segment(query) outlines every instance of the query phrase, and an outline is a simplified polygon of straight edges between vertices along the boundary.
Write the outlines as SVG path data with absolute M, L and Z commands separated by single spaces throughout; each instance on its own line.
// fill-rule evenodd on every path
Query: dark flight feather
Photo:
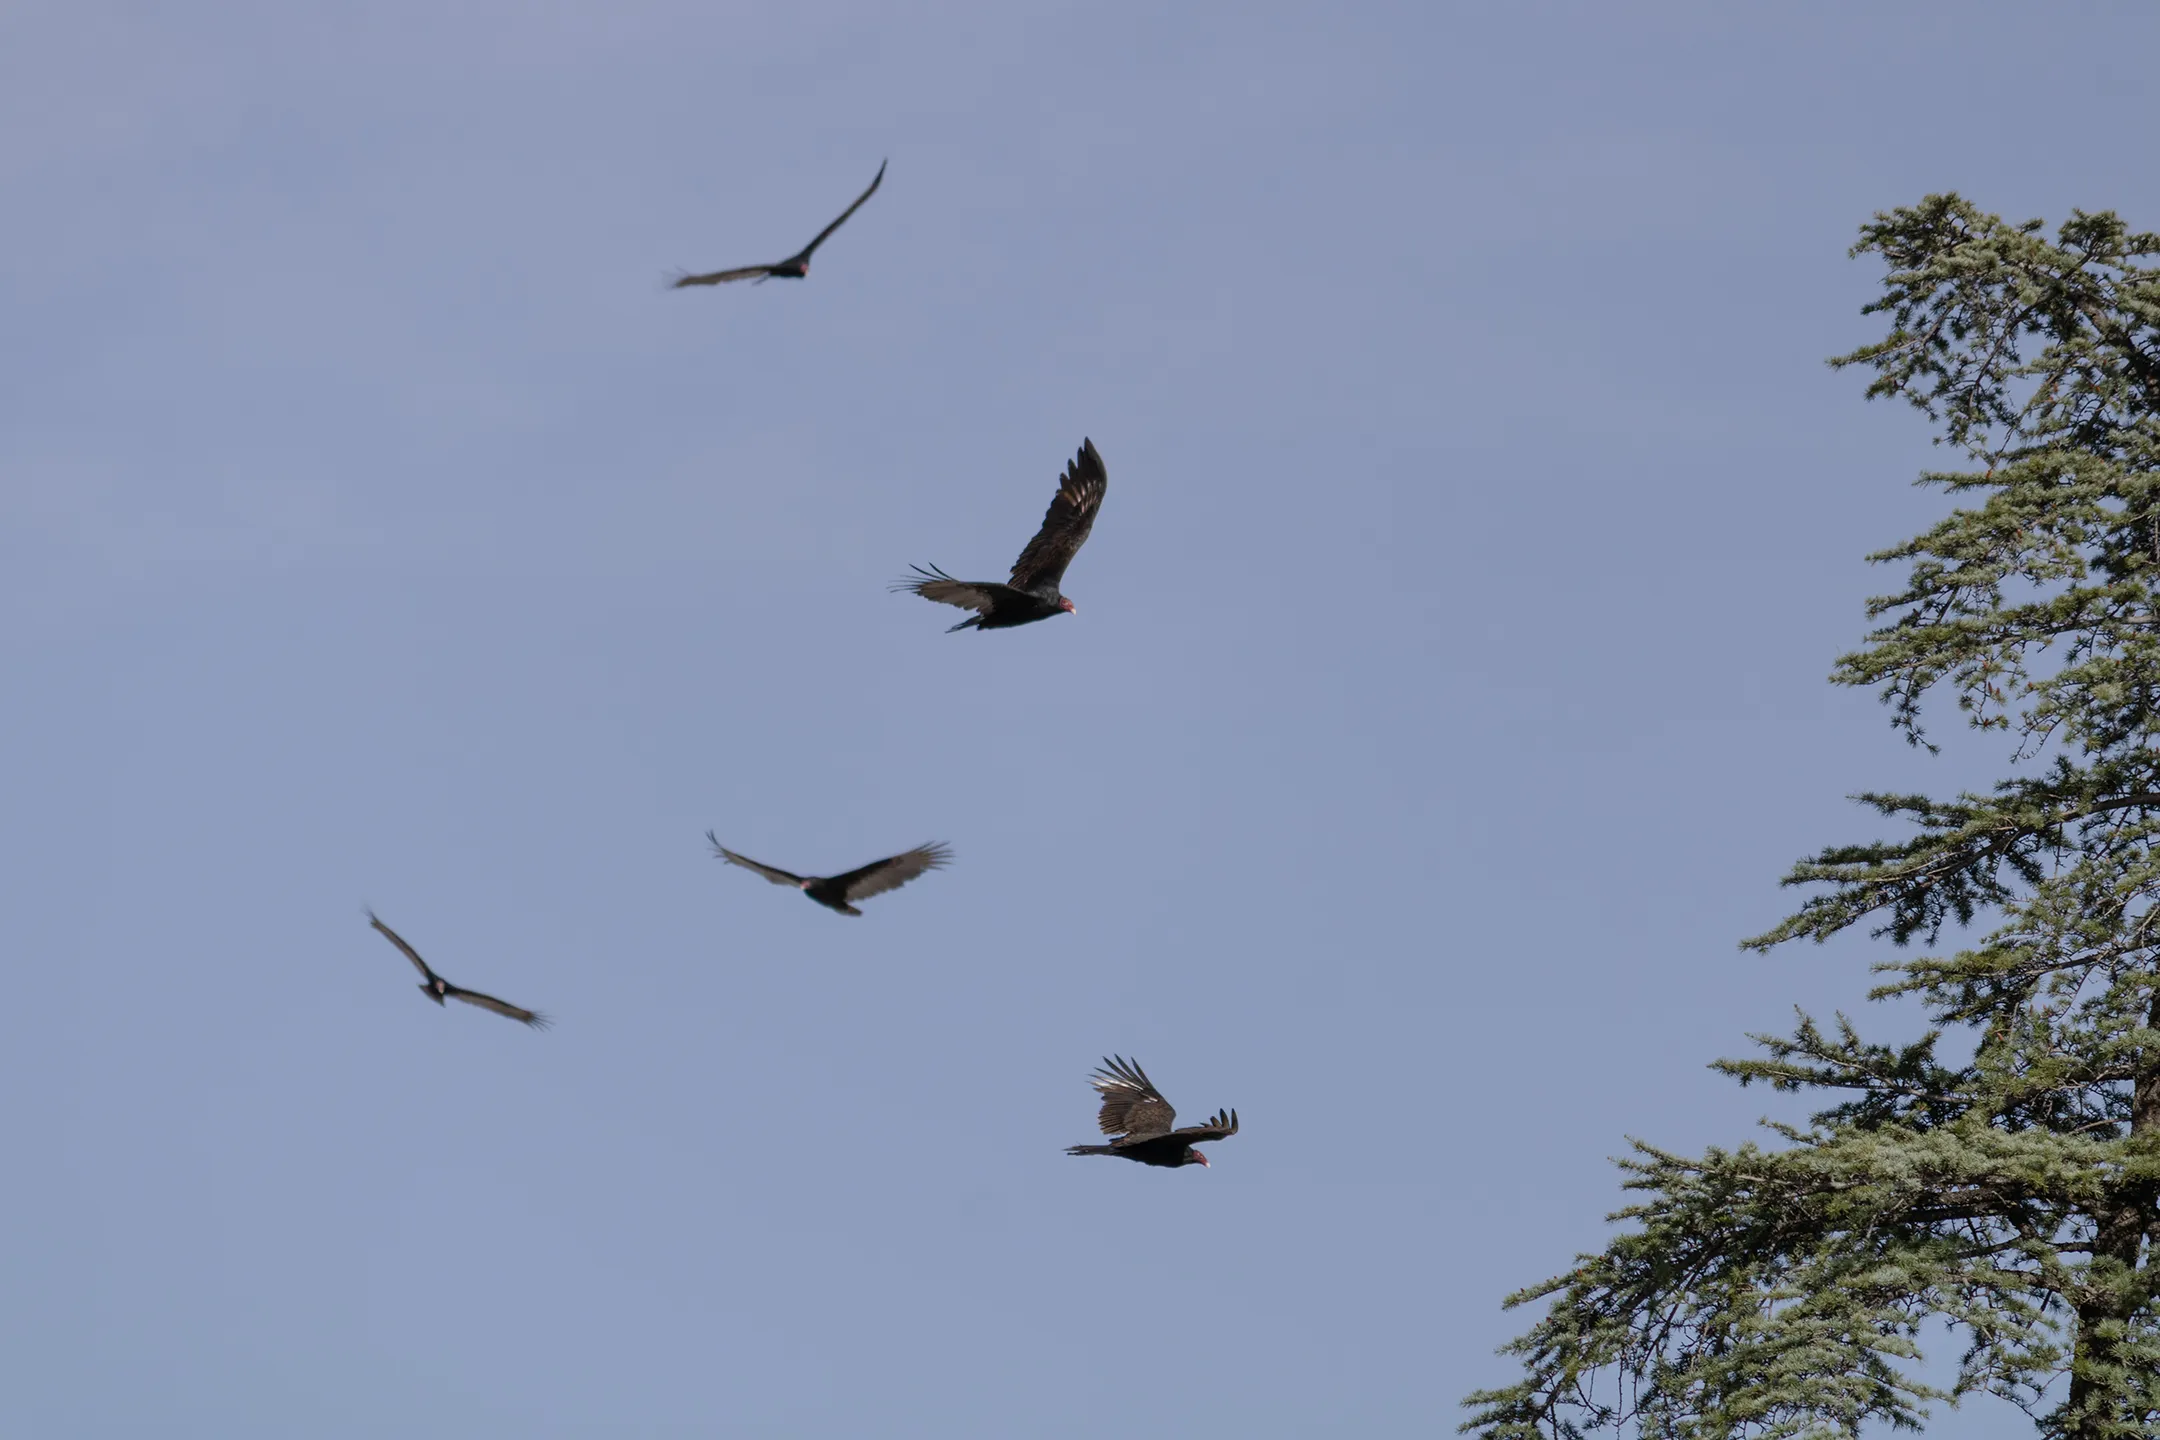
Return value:
M 545 1015 L 516 1006 L 495 997 L 446 983 L 445 992 L 448 996 L 518 1021 L 536 1029 L 547 1029 L 552 1022 Z
M 413 963 L 426 981 L 432 984 L 440 980 L 423 959 L 402 937 L 384 923 L 370 909 L 367 913 L 372 927 L 382 934 Z
M 806 878 L 783 870 L 765 865 L 728 849 L 719 843 L 714 832 L 708 830 L 708 838 L 718 856 L 736 865 L 756 872 L 772 883 L 799 888 Z
M 1108 485 L 1105 467 L 1091 440 L 1085 440 L 1077 457 L 1070 463 L 1040 527 L 1015 562 L 1008 581 L 1012 587 L 1024 590 L 1056 590 L 1070 561 L 1088 537 Z
M 1235 1109 L 1221 1110 L 1204 1125 L 1182 1127 L 1171 1132 L 1172 1137 L 1183 1137 L 1188 1144 L 1204 1141 L 1219 1140 L 1238 1133 L 1239 1125 Z
M 1033 597 L 997 582 L 963 582 L 932 566 L 910 566 L 914 578 L 900 580 L 889 588 L 894 592 L 913 593 L 936 602 L 976 611 L 978 615 L 949 627 L 946 633 L 979 626 L 989 617 L 1002 611 L 1010 612 L 1034 603 Z
M 1175 1110 L 1136 1063 L 1110 1056 L 1089 1082 L 1102 1096 L 1098 1125 L 1104 1135 L 1143 1138 L 1170 1133 L 1175 1121 Z

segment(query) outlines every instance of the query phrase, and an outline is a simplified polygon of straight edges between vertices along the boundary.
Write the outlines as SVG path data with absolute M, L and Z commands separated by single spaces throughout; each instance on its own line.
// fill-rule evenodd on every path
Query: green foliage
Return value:
M 2010 226 L 1954 196 L 1936 196 L 1867 224 L 1854 252 L 1881 255 L 1891 271 L 1869 312 L 1891 316 L 1888 336 L 1832 363 L 1873 369 L 1868 393 L 1912 402 L 1971 468 L 1924 475 L 1958 502 L 1937 526 L 1871 558 L 1905 565 L 1904 588 L 1868 603 L 1877 628 L 1833 670 L 1834 683 L 1877 687 L 1906 739 L 1924 746 L 1923 701 L 1948 694 L 1971 727 L 2012 737 L 2014 773 L 1985 794 L 1857 796 L 1904 834 L 1825 850 L 1786 877 L 1817 892 L 1749 949 L 1866 925 L 1900 947 L 1993 923 L 1968 949 L 1887 960 L 1873 997 L 1915 996 L 1939 1028 L 1901 1049 L 1869 1043 L 1840 1015 L 1832 1035 L 1803 1014 L 1791 1037 L 1754 1036 L 1762 1053 L 1716 1066 L 1745 1084 L 1829 1094 L 1809 1129 L 1771 1125 L 1780 1143 L 1684 1158 L 1635 1141 L 1624 1185 L 1644 1198 L 1610 1218 L 1629 1227 L 1602 1252 L 1507 1302 L 1549 1301 L 1544 1317 L 1506 1349 L 1524 1364 L 1520 1382 L 1471 1396 L 1469 1429 L 1488 1436 L 1852 1436 L 1867 1422 L 1919 1429 L 1934 1403 L 1991 1393 L 2024 1407 L 2044 1434 L 2085 1439 L 2160 1435 L 2160 777 L 2160 247 L 2160 235 L 2131 233 L 2113 214 L 2074 214 L 2050 242 L 2037 221 Z M 1946 1391 L 1917 1379 L 1918 1336 L 1945 1323 L 1963 1348 Z M 1970 1062 L 1943 1063 L 1936 1043 L 1953 1026 L 1970 1038 Z

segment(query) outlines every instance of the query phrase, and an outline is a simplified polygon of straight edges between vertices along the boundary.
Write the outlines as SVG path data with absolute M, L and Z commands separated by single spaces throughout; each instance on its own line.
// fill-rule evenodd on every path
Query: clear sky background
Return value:
M 1861 560 L 1937 515 L 1925 422 L 1821 362 L 1873 337 L 1878 262 L 1843 258 L 1870 213 L 1952 187 L 2013 218 L 2107 207 L 2160 227 L 2151 84 L 2160 20 L 2147 6 L 1336 6 L 112 5 L 18 0 L 0 9 L 0 872 L 8 936 L 0 1063 L 9 1112 L 0 1237 L 0 1433 L 44 1437 L 1293 1436 L 1445 1432 L 1527 1320 L 1499 1300 L 1602 1242 L 1626 1134 L 1693 1149 L 1802 1109 L 1704 1070 L 1801 1004 L 1861 1008 L 1869 944 L 1737 954 L 1799 898 L 1774 885 L 1793 858 L 1876 827 L 1840 797 L 1868 786 L 1954 788 L 1998 767 L 1991 745 L 1909 752 L 1871 699 L 1823 683 L 1889 577 Z M 1102 520 L 1066 579 L 1079 616 L 982 637 L 886 585 L 912 561 L 1001 578 L 1084 435 L 1109 465 Z M 1065 1157 L 1095 1133 L 1087 1070 L 1108 1051 L 1138 1056 L 1189 1119 L 1234 1104 L 1245 1125 L 1202 1172 Z M 761 860 L 823 874 L 939 838 L 957 862 L 845 920 L 709 858 L 704 830 Z M 819 253 L 809 282 L 669 293 L 666 276 L 790 254 L 891 157 L 884 189 Z M 362 907 L 371 904 L 452 979 L 556 1014 L 550 1034 L 425 1001 Z M 1976 1401 L 1968 1434 L 2026 1428 Z

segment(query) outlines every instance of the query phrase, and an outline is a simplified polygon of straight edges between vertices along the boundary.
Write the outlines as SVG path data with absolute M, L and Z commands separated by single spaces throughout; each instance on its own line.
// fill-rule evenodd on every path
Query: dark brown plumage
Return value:
M 911 566 L 914 574 L 891 587 L 940 603 L 977 611 L 976 615 L 949 628 L 949 632 L 967 628 L 988 630 L 1032 623 L 1060 613 L 1075 613 L 1075 605 L 1059 591 L 1063 573 L 1089 534 L 1107 488 L 1106 469 L 1091 440 L 1085 440 L 1076 458 L 1067 468 L 1039 530 L 1016 559 L 1008 583 L 959 581 L 935 566 Z
M 833 877 L 804 877 L 760 863 L 723 847 L 712 830 L 707 833 L 717 857 L 760 874 L 773 883 L 799 889 L 811 899 L 842 914 L 860 916 L 853 902 L 893 890 L 931 869 L 943 868 L 951 858 L 950 848 L 940 843 L 930 843 Z
M 552 1023 L 546 1015 L 516 1006 L 492 996 L 459 987 L 437 975 L 404 939 L 369 911 L 368 917 L 372 926 L 382 934 L 414 964 L 425 979 L 419 988 L 440 1006 L 447 998 L 454 998 L 518 1021 L 536 1029 L 546 1029 Z
M 674 279 L 672 288 L 716 284 L 754 277 L 758 284 L 769 278 L 806 278 L 812 254 L 878 189 L 887 165 L 882 161 L 880 169 L 870 186 L 836 219 L 827 226 L 803 249 L 787 259 L 767 265 L 754 265 L 697 275 L 683 274 Z
M 1193 1164 L 1208 1167 L 1208 1160 L 1193 1144 L 1220 1140 L 1238 1132 L 1236 1110 L 1219 1111 L 1207 1124 L 1174 1129 L 1175 1111 L 1136 1063 L 1113 1055 L 1090 1078 L 1090 1084 L 1103 1096 L 1098 1121 L 1102 1133 L 1117 1137 L 1111 1144 L 1071 1146 L 1068 1155 L 1115 1155 L 1149 1165 L 1172 1168 Z

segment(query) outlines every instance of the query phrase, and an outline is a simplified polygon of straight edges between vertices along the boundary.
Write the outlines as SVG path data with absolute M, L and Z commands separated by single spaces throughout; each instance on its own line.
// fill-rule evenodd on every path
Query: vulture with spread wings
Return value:
M 1008 583 L 958 581 L 935 566 L 913 566 L 914 574 L 891 587 L 940 603 L 977 611 L 976 615 L 949 628 L 949 632 L 972 627 L 984 631 L 1027 624 L 1076 610 L 1072 601 L 1061 594 L 1060 583 L 1067 566 L 1088 537 L 1107 486 L 1104 463 L 1090 440 L 1085 440 L 1076 458 L 1067 468 L 1039 531 L 1015 561 Z
M 419 988 L 439 1005 L 443 1005 L 446 997 L 454 998 L 518 1021 L 536 1029 L 546 1029 L 551 1022 L 545 1015 L 516 1006 L 491 996 L 459 987 L 437 975 L 404 939 L 369 911 L 370 924 L 408 958 L 425 978 Z
M 853 903 L 897 888 L 928 870 L 943 868 L 951 858 L 950 848 L 941 843 L 930 843 L 833 877 L 803 877 L 756 861 L 723 847 L 712 830 L 706 835 L 718 857 L 761 875 L 772 883 L 799 889 L 817 903 L 849 916 L 861 916 Z
M 1113 1055 L 1090 1078 L 1090 1084 L 1103 1096 L 1098 1121 L 1102 1133 L 1116 1137 L 1110 1144 L 1071 1146 L 1066 1152 L 1071 1155 L 1113 1155 L 1155 1166 L 1174 1168 L 1192 1164 L 1208 1167 L 1208 1160 L 1193 1143 L 1217 1141 L 1237 1133 L 1239 1126 L 1235 1110 L 1220 1111 L 1206 1124 L 1173 1129 L 1176 1112 L 1136 1063 Z
M 684 273 L 674 280 L 672 288 L 716 284 L 754 277 L 758 284 L 770 278 L 806 278 L 812 255 L 878 188 L 886 168 L 882 161 L 880 169 L 870 186 L 843 212 L 798 253 L 784 260 L 772 264 L 754 265 L 697 275 Z

